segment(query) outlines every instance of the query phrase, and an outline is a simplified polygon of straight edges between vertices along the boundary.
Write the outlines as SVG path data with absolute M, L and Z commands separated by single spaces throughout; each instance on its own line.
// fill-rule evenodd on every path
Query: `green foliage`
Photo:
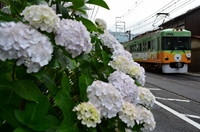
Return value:
M 115 131 L 116 123 L 117 121 L 120 132 L 125 132 L 126 125 L 118 118 L 106 119 L 102 119 L 102 123 L 97 125 L 95 128 L 84 126 L 77 118 L 76 112 L 73 112 L 73 108 L 79 103 L 88 101 L 87 94 L 87 89 L 89 85 L 91 85 L 94 80 L 100 80 L 108 82 L 107 78 L 114 70 L 108 65 L 111 59 L 111 53 L 110 49 L 102 45 L 101 41 L 99 40 L 98 36 L 91 36 L 91 42 L 93 45 L 91 52 L 87 54 L 82 54 L 74 58 L 67 52 L 66 52 L 64 47 L 55 45 L 54 33 L 46 33 L 48 32 L 37 30 L 46 35 L 50 40 L 53 46 L 53 52 L 52 59 L 49 64 L 43 67 L 36 73 L 27 73 L 24 65 L 20 66 L 16 66 L 16 60 L 12 60 L 0 61 L 0 131 L 27 132 L 85 132 L 102 132 Z M 108 6 L 104 0 L 90 0 L 86 2 L 83 0 L 53 0 L 50 4 L 50 0 L 0 0 L 4 5 L 10 8 L 10 13 L 6 13 L 0 10 L 0 22 L 22 22 L 23 18 L 20 14 L 27 6 L 36 5 L 47 2 L 51 5 L 56 4 L 56 13 L 61 14 L 60 18 L 71 19 L 82 22 L 90 33 L 96 33 L 100 34 L 104 32 L 91 21 L 81 16 L 76 15 L 75 12 L 81 12 L 83 15 L 89 9 L 86 4 L 91 4 L 99 6 L 109 10 Z M 66 7 L 63 5 L 68 2 L 72 2 L 72 6 Z M 134 131 L 140 129 L 133 127 Z

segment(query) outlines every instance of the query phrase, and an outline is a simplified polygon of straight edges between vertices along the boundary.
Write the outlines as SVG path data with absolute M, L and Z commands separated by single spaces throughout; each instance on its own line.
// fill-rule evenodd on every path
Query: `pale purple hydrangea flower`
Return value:
M 35 29 L 30 26 L 24 24 L 20 22 L 17 23 L 11 22 L 7 23 L 1 23 L 0 26 L 0 59 L 4 61 L 7 59 L 18 59 L 17 64 L 18 65 L 24 64 L 27 68 L 27 72 L 29 73 L 34 72 L 38 72 L 41 67 L 48 64 L 52 57 L 53 49 L 53 48 L 50 41 L 48 37 L 42 34 Z
M 137 63 L 131 60 L 125 56 L 116 54 L 114 54 L 110 57 L 113 59 L 109 64 L 111 65 L 111 67 L 115 69 L 123 72 L 131 76 L 132 77 L 133 77 L 143 86 L 145 82 L 145 72 L 143 67 L 142 67 Z
M 24 21 L 28 21 L 30 24 L 31 25 L 38 29 L 40 28 L 42 31 L 46 31 L 50 33 L 50 32 L 54 32 L 59 25 L 58 24 L 60 20 L 59 16 L 58 16 L 52 8 L 45 4 L 40 4 L 42 5 L 34 5 L 27 7 L 22 11 L 21 15 L 24 16 Z
M 91 102 L 93 104 L 100 110 L 102 117 L 109 118 L 115 117 L 118 112 L 121 111 L 123 103 L 123 101 L 122 97 L 120 93 L 112 84 L 103 82 L 101 81 L 95 81 L 91 84 L 93 85 L 88 86 L 87 91 L 87 95 L 90 103 Z
M 65 50 L 71 54 L 73 58 L 77 57 L 79 55 L 83 52 L 85 53 L 89 53 L 91 51 L 92 47 L 90 35 L 85 26 L 80 22 L 73 20 L 68 19 L 64 19 L 60 21 L 60 27 L 57 29 L 55 37 L 55 41 L 57 45 L 60 45 L 65 47 Z
M 123 98 L 123 100 L 128 101 L 128 102 L 136 104 L 137 103 L 139 99 L 138 94 L 138 88 L 136 84 L 133 82 L 135 82 L 131 77 L 120 71 L 116 71 L 114 72 L 108 77 L 109 83 L 110 83 L 118 90 L 119 90 Z
M 124 49 L 122 45 L 117 41 L 117 39 L 106 30 L 105 30 L 103 35 L 102 33 L 99 37 L 104 45 L 111 49 L 111 53 L 112 52 L 116 50 L 122 50 L 123 52 Z
M 139 103 L 148 107 L 153 107 L 155 101 L 155 97 L 150 91 L 150 90 L 144 87 L 138 87 L 139 93 L 139 97 L 140 99 L 138 103 Z
M 126 123 L 128 127 L 132 127 L 134 126 L 136 121 L 138 118 L 138 110 L 135 105 L 134 105 L 129 102 L 125 101 L 123 106 L 122 111 L 119 112 L 118 115 L 119 113 L 119 118 L 125 123 Z
M 96 127 L 96 124 L 101 122 L 101 118 L 100 120 L 101 117 L 100 112 L 92 103 L 88 102 L 83 102 L 85 103 L 82 103 L 78 105 L 73 108 L 73 111 L 77 112 L 77 117 L 80 121 L 81 119 L 81 123 L 84 125 L 87 125 L 87 127 Z
M 135 121 L 139 124 L 143 124 L 144 128 L 142 128 L 142 131 L 147 132 L 152 131 L 155 127 L 156 123 L 154 119 L 154 117 L 151 111 L 140 105 L 136 106 L 136 107 L 138 110 L 138 119 Z

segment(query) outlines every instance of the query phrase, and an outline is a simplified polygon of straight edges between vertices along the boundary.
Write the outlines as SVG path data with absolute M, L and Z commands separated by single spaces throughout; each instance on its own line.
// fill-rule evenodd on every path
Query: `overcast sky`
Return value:
M 105 0 L 106 4 L 107 3 L 111 10 L 107 10 L 100 7 L 98 8 L 93 8 L 94 10 L 93 15 L 90 15 L 93 13 L 89 12 L 89 16 L 93 19 L 95 19 L 91 17 L 100 18 L 106 21 L 108 29 L 113 30 L 111 31 L 122 30 L 123 30 L 124 25 L 126 30 L 132 30 L 138 33 L 141 32 L 145 32 L 142 30 L 150 30 L 152 27 L 153 21 L 158 21 L 160 18 L 160 20 L 157 24 L 161 23 L 163 19 L 162 16 L 164 17 L 163 15 L 156 18 L 156 15 L 152 15 L 158 13 L 157 10 L 161 13 L 168 13 L 170 12 L 169 16 L 165 18 L 165 21 L 169 20 L 179 15 L 184 13 L 190 9 L 191 9 L 200 5 L 200 0 Z M 150 23 L 145 23 L 144 21 L 141 23 L 141 21 L 147 18 L 150 17 L 149 22 Z M 136 28 L 135 29 L 136 25 L 134 24 L 141 24 L 141 26 L 142 27 Z M 118 26 L 116 27 L 116 23 L 123 26 Z M 164 9 L 162 10 L 159 9 Z

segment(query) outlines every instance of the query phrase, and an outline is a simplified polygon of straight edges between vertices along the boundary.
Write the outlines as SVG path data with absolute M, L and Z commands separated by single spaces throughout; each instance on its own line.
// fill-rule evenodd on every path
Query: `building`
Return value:
M 170 20 L 160 25 L 159 27 L 164 28 L 162 29 L 169 28 L 173 28 L 177 27 L 191 31 L 192 36 L 191 41 L 191 52 L 192 56 L 191 63 L 189 66 L 189 72 L 200 72 L 200 6 L 197 7 L 189 10 L 185 13 Z
M 133 38 L 135 37 L 135 35 L 130 33 L 131 32 L 117 32 L 109 31 L 110 35 L 111 34 L 117 39 L 119 43 L 123 43 L 129 41 Z

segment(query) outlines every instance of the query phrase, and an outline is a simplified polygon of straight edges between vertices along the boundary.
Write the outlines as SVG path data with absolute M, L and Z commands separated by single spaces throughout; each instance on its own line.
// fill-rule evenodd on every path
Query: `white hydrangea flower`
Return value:
M 123 106 L 122 111 L 119 112 L 118 115 L 119 113 L 119 118 L 125 123 L 126 123 L 128 127 L 132 127 L 134 126 L 136 121 L 138 118 L 138 109 L 132 104 L 126 101 L 125 101 Z
M 123 100 L 128 101 L 128 102 L 136 104 L 137 103 L 139 99 L 138 94 L 138 88 L 136 84 L 133 82 L 135 82 L 131 77 L 120 71 L 116 71 L 114 72 L 108 77 L 109 83 L 110 83 L 118 90 L 119 90 L 123 98 Z
M 92 85 L 88 86 L 87 91 L 88 98 L 90 102 L 96 106 L 100 111 L 102 116 L 108 118 L 110 118 L 115 117 L 118 112 L 121 111 L 123 103 L 123 101 L 122 97 L 120 93 L 112 84 L 103 82 L 97 80 L 92 83 Z
M 73 111 L 76 111 L 77 113 L 77 117 L 79 120 L 83 120 L 80 122 L 84 125 L 87 125 L 87 127 L 96 127 L 96 124 L 101 122 L 101 118 L 100 120 L 101 117 L 100 112 L 92 103 L 88 102 L 84 102 L 74 107 Z
M 133 77 L 143 86 L 145 82 L 145 71 L 143 67 L 142 67 L 137 63 L 129 59 L 125 56 L 116 54 L 114 54 L 110 57 L 113 59 L 109 64 L 111 65 L 111 67 L 115 69 L 123 72 L 131 76 L 132 77 Z
M 88 53 L 91 51 L 92 47 L 90 35 L 85 26 L 80 22 L 68 19 L 64 19 L 60 21 L 60 27 L 57 29 L 55 37 L 55 41 L 57 45 L 60 45 L 65 47 L 65 50 L 71 54 L 73 58 L 74 58 L 79 55 L 83 52 Z
M 97 23 L 97 26 L 101 28 L 102 30 L 106 30 L 107 28 L 107 24 L 103 19 L 97 18 L 96 20 L 95 18 L 95 23 Z
M 150 90 L 144 87 L 138 87 L 139 93 L 139 97 L 140 99 L 138 103 L 142 104 L 148 107 L 153 107 L 155 101 L 155 97 L 150 91 Z
M 154 117 L 151 111 L 140 105 L 136 106 L 136 107 L 138 110 L 138 119 L 136 120 L 137 124 L 143 124 L 144 128 L 142 128 L 142 131 L 148 131 L 146 132 L 152 131 L 155 127 L 156 123 L 154 119 Z
M 116 50 L 120 50 L 124 51 L 124 49 L 122 45 L 117 41 L 117 39 L 106 30 L 105 29 L 104 33 L 99 36 L 99 37 L 101 40 L 103 44 L 112 50 L 112 52 Z
M 7 14 L 11 14 L 10 6 L 5 6 L 0 10 L 3 12 Z
M 48 64 L 52 57 L 53 49 L 53 48 L 50 41 L 48 37 L 42 34 L 35 29 L 30 26 L 24 24 L 20 22 L 17 23 L 11 22 L 7 23 L 1 23 L 0 26 L 0 59 L 4 61 L 7 59 L 18 59 L 17 64 L 18 65 L 24 64 L 28 69 L 27 68 L 27 73 L 36 72 L 43 66 Z
M 28 21 L 31 25 L 38 29 L 40 28 L 42 31 L 46 31 L 50 33 L 51 32 L 55 31 L 58 26 L 59 26 L 58 24 L 60 20 L 60 18 L 56 14 L 54 10 L 47 5 L 46 4 L 42 4 L 40 5 L 34 5 L 27 7 L 22 11 L 21 15 L 24 16 L 24 21 Z

